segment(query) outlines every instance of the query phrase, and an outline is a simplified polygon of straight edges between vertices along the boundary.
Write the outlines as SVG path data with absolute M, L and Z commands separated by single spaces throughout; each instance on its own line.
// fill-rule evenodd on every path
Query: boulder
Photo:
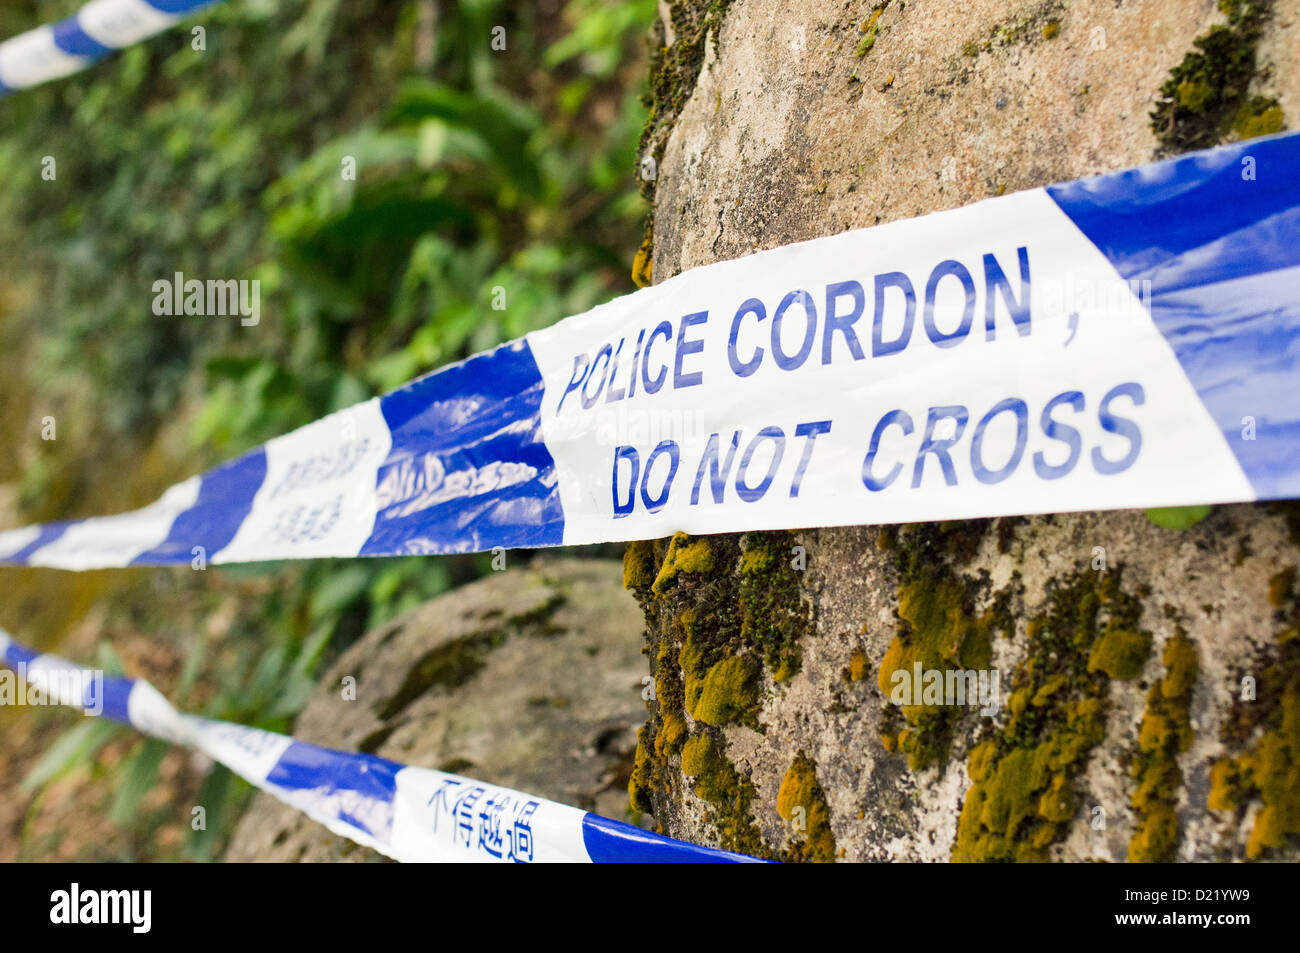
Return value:
M 293 735 L 302 741 L 345 750 L 370 752 L 399 762 L 463 774 L 624 820 L 628 777 L 637 728 L 644 718 L 641 619 L 634 601 L 622 588 L 619 564 L 608 560 L 541 558 L 523 568 L 494 573 L 433 600 L 368 634 L 344 652 L 325 674 L 295 723 Z M 379 854 L 340 838 L 265 793 L 258 793 L 238 824 L 225 855 L 231 861 L 383 860 Z M 355 680 L 355 701 L 345 698 L 348 676 Z

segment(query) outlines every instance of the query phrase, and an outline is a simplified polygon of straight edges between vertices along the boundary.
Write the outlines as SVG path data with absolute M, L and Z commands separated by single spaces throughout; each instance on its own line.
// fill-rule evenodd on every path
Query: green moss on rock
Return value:
M 1167 155 L 1214 146 L 1234 132 L 1240 139 L 1280 131 L 1284 125 L 1281 107 L 1274 98 L 1248 95 L 1252 83 L 1257 77 L 1257 46 L 1272 9 L 1272 0 L 1233 0 L 1219 4 L 1228 22 L 1214 26 L 1193 41 L 1193 47 L 1165 80 L 1151 116 L 1151 126 L 1160 142 L 1159 154 Z
M 1130 680 L 1139 674 L 1150 653 L 1150 635 L 1121 628 L 1110 628 L 1092 646 L 1087 668 L 1089 672 L 1103 672 L 1112 679 Z
M 694 794 L 713 805 L 714 821 L 721 847 L 756 856 L 770 856 L 770 851 L 753 821 L 752 808 L 756 795 L 752 783 L 738 773 L 726 756 L 721 744 L 712 732 L 706 731 L 690 737 L 682 751 L 681 768 L 683 775 L 693 779 Z
M 798 639 L 811 627 L 811 612 L 804 600 L 800 587 L 800 573 L 792 564 L 793 537 L 786 533 L 751 533 L 742 538 L 743 553 L 739 571 L 738 597 L 741 614 L 741 641 L 758 648 L 776 683 L 785 682 L 800 670 L 803 661 Z
M 1173 860 L 1179 839 L 1179 826 L 1175 807 L 1184 779 L 1176 757 L 1191 747 L 1192 733 L 1189 712 L 1192 693 L 1199 667 L 1195 645 L 1181 629 L 1166 644 L 1162 657 L 1166 673 L 1148 692 L 1146 709 L 1139 730 L 1137 747 L 1130 770 L 1136 784 L 1129 803 L 1137 816 L 1137 822 L 1129 845 L 1128 856 L 1129 862 L 1164 862 Z
M 667 35 L 662 23 L 655 21 L 648 43 L 651 49 L 649 86 L 642 102 L 648 108 L 648 117 L 640 138 L 638 155 L 651 155 L 657 162 L 662 160 L 663 152 L 672 129 L 696 85 L 710 36 L 717 37 L 730 0 L 670 0 L 667 12 L 675 42 L 670 46 L 666 45 Z M 639 185 L 646 202 L 654 203 L 655 180 L 642 178 Z
M 625 559 L 625 578 L 644 610 L 655 695 L 629 787 L 635 808 L 668 816 L 680 810 L 681 791 L 672 784 L 682 766 L 675 759 L 679 754 L 697 768 L 713 762 L 704 756 L 721 752 L 725 739 L 718 729 L 735 724 L 764 732 L 760 716 L 766 684 L 765 670 L 777 684 L 797 672 L 801 658 L 799 639 L 811 628 L 812 616 L 790 556 L 794 539 L 786 532 L 694 537 L 681 533 L 669 539 L 631 545 Z M 747 853 L 765 850 L 756 832 L 751 832 L 734 798 L 752 798 L 752 788 L 742 776 L 733 786 L 731 775 L 720 769 L 696 784 L 696 794 L 708 802 L 720 843 L 748 844 Z M 732 791 L 731 807 L 724 807 L 717 797 L 722 787 Z
M 968 753 L 967 770 L 972 782 L 961 811 L 952 859 L 956 862 L 1043 861 L 1079 808 L 1071 785 L 1085 767 L 1089 753 L 1105 736 L 1105 705 L 1108 677 L 1103 669 L 1088 665 L 1094 645 L 1112 632 L 1134 633 L 1141 608 L 1138 598 L 1123 591 L 1118 569 L 1103 575 L 1084 570 L 1050 585 L 1046 612 L 1028 623 L 1028 654 L 1012 675 L 1006 728 L 978 743 Z
M 777 812 L 780 817 L 793 823 L 797 819 L 803 829 L 796 831 L 791 848 L 786 852 L 783 860 L 833 863 L 836 855 L 836 843 L 830 824 L 829 808 L 822 788 L 817 778 L 815 763 L 800 751 L 783 778 L 777 797 Z
M 882 659 L 876 675 L 878 689 L 893 707 L 885 713 L 891 732 L 896 732 L 896 749 L 907 755 L 911 769 L 920 771 L 946 756 L 954 725 L 968 713 L 966 708 L 953 705 L 927 705 L 913 695 L 919 686 L 911 686 L 917 664 L 923 671 L 986 670 L 991 665 L 993 632 L 1015 629 L 1006 607 L 1011 591 L 999 592 L 988 609 L 976 615 L 974 608 L 981 586 L 961 575 L 950 565 L 971 559 L 992 522 L 981 520 L 910 526 L 897 538 L 895 551 L 900 575 L 898 603 L 899 630 Z M 912 687 L 913 697 L 909 698 L 903 688 Z M 897 717 L 904 725 L 899 731 Z
M 1059 34 L 1061 21 L 1067 5 L 1061 0 L 1041 0 L 1036 4 L 1022 7 L 1014 13 L 981 33 L 966 40 L 962 46 L 963 54 L 972 58 L 1002 48 L 1012 47 L 1044 40 L 1052 40 Z
M 1253 802 L 1259 805 L 1244 853 L 1249 860 L 1266 859 L 1276 850 L 1300 840 L 1300 607 L 1289 584 L 1275 587 L 1269 597 L 1278 596 L 1282 625 L 1272 649 L 1249 668 L 1257 675 L 1258 695 L 1254 701 L 1236 703 L 1227 730 L 1227 740 L 1255 739 L 1252 746 L 1233 757 L 1222 758 L 1212 769 L 1208 806 L 1213 810 L 1234 813 L 1240 818 Z
M 705 675 L 693 703 L 688 691 L 688 710 L 694 720 L 708 724 L 718 726 L 734 721 L 745 720 L 751 713 L 758 699 L 757 668 L 752 659 L 742 656 L 724 659 L 712 666 Z

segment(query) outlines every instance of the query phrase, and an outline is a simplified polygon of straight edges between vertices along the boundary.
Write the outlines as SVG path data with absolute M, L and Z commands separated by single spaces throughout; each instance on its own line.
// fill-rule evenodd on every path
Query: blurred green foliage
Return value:
M 170 420 L 187 419 L 191 441 L 181 477 L 426 372 L 632 290 L 628 270 L 646 212 L 634 176 L 646 34 L 657 0 L 405 0 L 232 0 L 77 76 L 0 100 L 0 169 L 0 258 L 10 326 L 23 328 L 32 358 L 25 385 L 93 416 L 95 427 L 75 452 L 53 447 L 26 465 L 23 497 L 30 519 L 93 515 L 104 507 L 92 462 L 107 445 L 148 447 Z M 292 579 L 240 613 L 246 620 L 234 656 L 207 657 L 203 638 L 188 639 L 179 704 L 202 682 L 202 714 L 284 731 L 305 701 L 322 659 L 371 627 L 488 568 L 486 557 L 332 561 L 289 567 L 265 564 L 221 570 L 232 578 L 285 574 Z M 252 328 L 230 318 L 154 316 L 152 284 L 178 272 L 187 277 L 260 280 L 262 321 Z M 143 826 L 137 810 L 159 767 L 160 746 L 143 742 L 117 767 L 115 819 Z M 39 788 L 94 756 L 113 729 L 88 721 L 64 736 L 26 780 Z M 0 11 L 0 38 L 67 15 L 80 1 L 7 3 Z M 233 811 L 248 790 L 216 769 L 203 785 L 209 813 Z M 216 833 L 196 832 L 188 856 L 206 860 L 219 848 Z M 205 27 L 205 51 L 192 48 L 193 25 Z M 58 163 L 54 181 L 41 178 L 45 156 Z M 492 48 L 496 27 L 504 27 L 505 50 Z M 94 477 L 67 479 L 79 465 Z

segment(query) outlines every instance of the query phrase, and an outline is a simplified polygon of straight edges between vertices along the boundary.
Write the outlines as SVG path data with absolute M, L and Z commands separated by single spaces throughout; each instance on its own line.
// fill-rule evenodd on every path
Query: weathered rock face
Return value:
M 1221 507 L 1189 530 L 1159 529 L 1138 511 L 666 540 L 629 547 L 624 575 L 644 607 L 657 694 L 638 749 L 631 796 L 671 835 L 795 860 L 1300 859 L 1300 605 L 1300 510 L 1291 504 Z M 1300 109 L 1300 3 L 1181 0 L 1095 4 L 978 0 L 870 3 L 817 0 L 702 2 L 669 2 L 645 147 L 656 159 L 653 277 L 783 244 L 947 208 L 993 195 L 1149 161 L 1159 155 L 1277 129 Z M 929 671 L 998 672 L 997 706 L 938 704 L 922 690 Z M 903 688 L 920 669 L 917 697 L 901 696 Z
M 1128 0 L 1122 3 L 1066 3 L 1061 0 L 927 0 L 923 2 L 838 2 L 834 0 L 675 0 L 670 51 L 657 62 L 655 118 L 648 130 L 646 148 L 656 153 L 653 273 L 657 281 L 696 266 L 780 245 L 962 205 L 994 195 L 1149 162 L 1159 152 L 1214 145 L 1220 133 L 1273 131 L 1300 111 L 1300 2 L 1276 0 L 1271 17 L 1250 13 L 1268 5 L 1250 0 L 1224 0 L 1232 19 L 1212 0 Z M 1160 107 L 1163 86 L 1171 80 L 1178 108 Z M 1195 43 L 1215 26 L 1224 28 L 1205 53 Z M 677 62 L 703 66 L 692 90 L 689 70 Z M 706 45 L 700 30 L 720 22 Z
M 366 751 L 404 763 L 461 773 L 618 818 L 624 817 L 628 773 L 637 729 L 644 717 L 641 680 L 646 671 L 637 605 L 621 587 L 618 564 L 605 560 L 543 558 L 522 569 L 496 573 L 432 601 L 364 637 L 338 659 L 296 721 L 294 735 L 301 740 L 340 749 Z M 266 794 L 259 794 L 235 831 L 225 859 L 235 861 L 383 860 L 380 855 L 342 839 Z M 344 678 L 355 678 L 355 700 L 344 699 Z
M 658 702 L 644 731 L 633 778 L 633 795 L 674 836 L 803 860 L 1227 859 L 1245 856 L 1295 858 L 1300 782 L 1300 613 L 1294 583 L 1300 551 L 1300 511 L 1232 505 L 1187 531 L 1165 530 L 1130 512 L 689 539 L 633 545 L 626 576 L 646 608 Z M 918 662 L 922 670 L 998 672 L 998 683 L 967 685 L 966 705 L 930 704 L 919 683 L 915 698 L 899 694 Z

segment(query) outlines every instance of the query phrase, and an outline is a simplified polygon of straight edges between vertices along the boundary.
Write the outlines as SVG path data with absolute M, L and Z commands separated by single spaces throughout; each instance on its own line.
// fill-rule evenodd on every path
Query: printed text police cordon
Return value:
M 930 270 L 918 294 L 913 279 L 898 270 L 877 274 L 866 282 L 847 280 L 827 284 L 821 297 L 797 288 L 774 303 L 750 297 L 727 315 L 726 365 L 737 380 L 752 377 L 767 361 L 782 371 L 796 371 L 811 362 L 886 360 L 915 347 L 954 348 L 968 341 L 995 342 L 999 334 L 1032 335 L 1030 257 L 1024 246 L 1016 254 L 1017 283 L 991 252 L 974 269 L 948 258 Z M 973 479 L 989 486 L 1007 480 L 1025 461 L 1033 412 L 1026 401 L 1012 394 L 986 408 L 957 404 L 888 408 L 870 421 L 847 421 L 863 438 L 861 484 L 875 494 L 896 483 L 911 463 L 910 489 L 919 490 L 930 459 L 947 487 L 959 484 L 952 456 L 968 452 Z M 557 403 L 556 416 L 589 412 L 601 405 L 705 385 L 705 328 L 718 316 L 701 311 L 654 323 L 574 357 L 571 376 Z M 1034 451 L 1028 464 L 1040 480 L 1059 480 L 1083 461 L 1103 476 L 1128 470 L 1139 457 L 1143 437 L 1135 421 L 1120 414 L 1145 403 L 1146 393 L 1140 383 L 1128 381 L 1112 385 L 1095 402 L 1080 389 L 1065 386 L 1036 410 L 1036 424 L 1054 452 Z M 746 504 L 762 500 L 776 480 L 790 440 L 788 494 L 796 499 L 820 437 L 832 431 L 832 419 L 774 423 L 747 434 L 740 430 L 710 434 L 688 485 L 689 505 L 723 503 L 731 492 Z M 614 448 L 612 479 L 613 518 L 628 516 L 640 507 L 653 514 L 667 505 L 682 466 L 682 449 L 677 440 L 664 439 L 652 448 L 623 445 Z M 1016 429 L 1010 458 L 989 464 L 984 447 L 986 430 L 1003 414 Z M 1114 436 L 1108 450 L 1097 444 L 1086 453 L 1078 422 L 1092 405 L 1101 431 Z M 891 431 L 915 447 L 907 459 L 877 459 Z M 982 332 L 976 327 L 977 301 L 983 297 Z M 896 393 L 906 393 L 906 379 L 890 387 Z M 886 375 L 889 368 L 875 364 L 875 374 Z

